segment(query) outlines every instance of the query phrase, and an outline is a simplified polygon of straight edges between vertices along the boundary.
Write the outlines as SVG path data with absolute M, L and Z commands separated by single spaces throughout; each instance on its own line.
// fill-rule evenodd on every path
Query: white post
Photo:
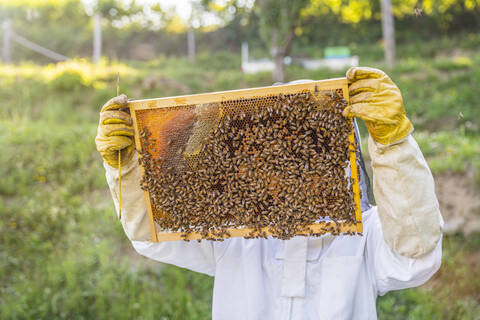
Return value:
M 395 59 L 395 36 L 394 17 L 393 17 L 391 1 L 389 0 L 381 0 L 382 20 L 382 28 L 384 44 L 385 51 L 385 55 L 387 66 L 391 68 L 393 66 Z
M 242 63 L 247 63 L 249 60 L 249 54 L 248 50 L 249 50 L 247 42 L 243 42 L 241 47 L 241 51 Z
M 11 21 L 8 19 L 3 22 L 3 37 L 2 56 L 2 60 L 4 64 L 7 64 L 11 62 L 11 46 L 12 30 Z
M 93 51 L 93 62 L 97 64 L 100 60 L 102 52 L 102 41 L 101 26 L 101 22 L 102 18 L 101 13 L 96 13 L 94 14 L 93 19 Z
M 195 59 L 195 37 L 194 30 L 191 26 L 188 31 L 187 38 L 187 46 L 189 61 L 192 63 L 194 63 Z

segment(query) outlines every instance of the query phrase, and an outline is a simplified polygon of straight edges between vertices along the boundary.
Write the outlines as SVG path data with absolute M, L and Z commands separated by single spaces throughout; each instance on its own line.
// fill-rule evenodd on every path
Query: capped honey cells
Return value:
M 191 232 L 200 233 L 204 239 L 221 239 L 229 236 L 228 228 L 251 228 L 247 238 L 271 236 L 282 239 L 288 239 L 300 233 L 315 235 L 326 233 L 339 234 L 338 222 L 355 222 L 355 204 L 349 167 L 350 143 L 348 137 L 352 132 L 352 121 L 343 117 L 342 112 L 347 103 L 336 91 L 319 93 L 304 92 L 293 94 L 224 101 L 212 104 L 165 108 L 159 132 L 152 132 L 144 128 L 140 133 L 141 147 L 139 162 L 144 169 L 141 188 L 149 192 L 155 222 L 165 231 L 180 232 L 186 239 Z M 309 226 L 320 221 L 333 221 L 330 226 L 314 232 Z

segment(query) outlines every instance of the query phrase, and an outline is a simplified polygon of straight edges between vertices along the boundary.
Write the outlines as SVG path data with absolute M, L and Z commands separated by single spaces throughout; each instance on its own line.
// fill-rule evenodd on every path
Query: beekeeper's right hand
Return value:
M 100 114 L 100 119 L 96 138 L 95 140 L 97 149 L 106 163 L 113 167 L 118 167 L 118 150 L 121 154 L 121 165 L 124 166 L 130 162 L 134 153 L 134 131 L 130 114 L 119 109 L 126 107 L 128 101 L 126 95 L 122 94 L 109 100 L 102 108 Z

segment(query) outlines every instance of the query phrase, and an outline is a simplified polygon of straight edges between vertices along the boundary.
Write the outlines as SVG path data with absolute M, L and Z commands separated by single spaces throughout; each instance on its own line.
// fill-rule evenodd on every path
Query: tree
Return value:
M 381 0 L 382 22 L 382 29 L 384 45 L 385 55 L 386 62 L 388 67 L 392 68 L 395 60 L 395 34 L 394 19 L 392 11 L 392 5 L 390 0 Z
M 311 0 L 311 4 L 302 12 L 303 20 L 328 21 L 341 24 L 349 24 L 355 27 L 368 24 L 370 22 L 379 26 L 381 21 L 383 37 L 385 48 L 385 59 L 388 65 L 393 65 L 395 57 L 395 37 L 394 18 L 410 30 L 402 30 L 401 34 L 406 34 L 416 25 L 424 29 L 416 31 L 422 31 L 424 35 L 434 32 L 443 33 L 456 29 L 470 28 L 474 31 L 480 24 L 480 0 L 368 0 Z M 318 27 L 318 23 L 314 23 L 314 27 Z
M 125 5 L 120 4 L 113 0 L 97 0 L 92 3 L 90 7 L 86 6 L 86 12 L 93 16 L 93 48 L 92 59 L 94 63 L 99 63 L 102 53 L 102 24 L 103 16 L 109 16 L 113 12 L 115 12 L 115 15 L 128 16 L 132 16 L 142 11 L 141 6 L 138 6 L 135 1 L 131 2 L 127 8 Z
M 204 12 L 204 8 L 201 2 L 197 1 L 192 1 L 191 6 L 191 11 L 189 20 L 188 24 L 187 41 L 187 46 L 188 56 L 190 63 L 195 63 L 195 28 L 199 28 L 201 25 L 201 16 Z
M 310 0 L 257 0 L 255 11 L 260 19 L 260 33 L 265 42 L 269 44 L 274 62 L 273 81 L 284 81 L 285 77 L 284 68 L 284 59 L 290 52 L 296 29 L 300 27 L 301 23 L 300 16 L 301 11 L 310 4 Z

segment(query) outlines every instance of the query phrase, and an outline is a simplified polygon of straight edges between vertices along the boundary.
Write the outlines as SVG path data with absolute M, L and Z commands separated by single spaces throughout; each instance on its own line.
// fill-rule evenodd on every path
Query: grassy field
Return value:
M 141 98 L 229 89 L 271 84 L 269 73 L 245 77 L 239 70 L 239 57 L 218 52 L 214 57 L 201 53 L 196 65 L 190 65 L 185 59 L 161 57 L 148 63 L 121 63 L 104 61 L 98 67 L 81 60 L 41 67 L 37 65 L 0 66 L 0 195 L 0 319 L 209 319 L 211 314 L 212 278 L 171 266 L 153 263 L 134 253 L 113 213 L 113 206 L 108 192 L 100 157 L 96 152 L 94 142 L 100 106 L 115 93 L 115 79 L 118 71 L 121 77 L 121 90 L 130 97 Z M 418 48 L 413 57 L 402 61 L 389 73 L 403 91 L 407 111 L 418 130 L 415 134 L 436 176 L 454 173 L 461 177 L 471 177 L 473 189 L 477 192 L 480 185 L 480 125 L 478 109 L 480 74 L 480 52 L 467 48 L 453 52 L 454 40 L 439 41 L 432 56 L 433 42 Z M 467 235 L 461 233 L 445 236 L 442 269 L 424 287 L 387 294 L 378 300 L 379 319 L 480 319 L 480 234 L 475 232 Z M 287 70 L 289 79 L 308 78 L 319 79 L 342 76 L 344 72 L 316 71 L 312 73 L 293 66 Z M 364 62 L 369 65 L 375 66 L 375 51 Z M 475 216 L 480 219 L 478 207 Z

